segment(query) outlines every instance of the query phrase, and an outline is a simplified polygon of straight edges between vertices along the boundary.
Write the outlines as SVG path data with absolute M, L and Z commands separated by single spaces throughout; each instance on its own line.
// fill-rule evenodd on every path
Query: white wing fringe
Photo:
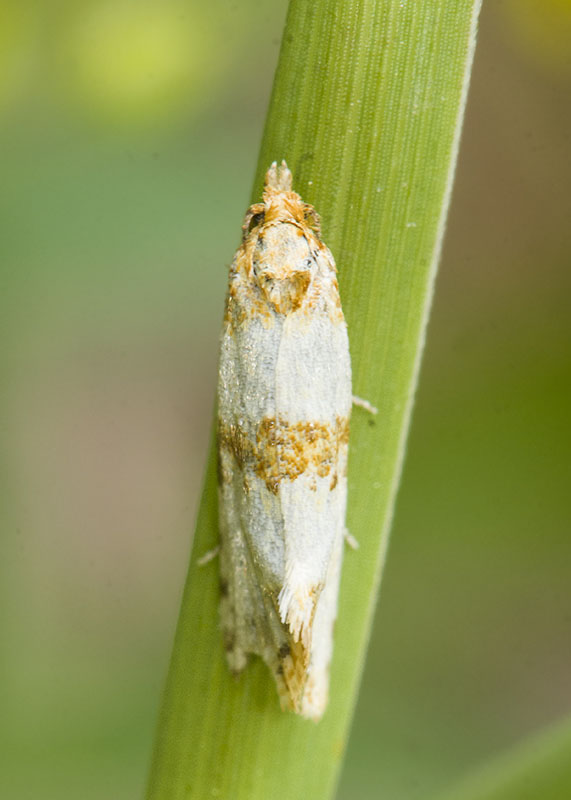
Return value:
M 278 598 L 278 604 L 281 621 L 288 626 L 294 642 L 301 642 L 305 650 L 309 652 L 311 645 L 312 624 L 316 606 L 317 592 L 314 588 L 310 590 L 305 587 L 294 588 L 288 580 L 280 592 Z

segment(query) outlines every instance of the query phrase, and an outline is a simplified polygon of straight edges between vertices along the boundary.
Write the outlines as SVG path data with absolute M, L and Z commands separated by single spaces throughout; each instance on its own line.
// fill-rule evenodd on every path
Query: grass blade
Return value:
M 262 663 L 254 660 L 236 682 L 226 668 L 218 622 L 217 562 L 198 568 L 197 559 L 217 543 L 215 455 L 212 450 L 198 521 L 193 552 L 163 704 L 148 796 L 149 800 L 216 797 L 253 800 L 257 798 L 330 797 L 338 774 L 364 658 L 398 481 L 457 151 L 474 45 L 479 0 L 427 0 L 421 4 L 390 0 L 291 0 L 252 198 L 259 199 L 264 171 L 272 160 L 286 159 L 294 175 L 294 187 L 322 216 L 324 238 L 335 256 L 351 345 L 355 391 L 380 409 L 374 421 L 358 407 L 352 415 L 348 525 L 362 547 L 345 558 L 332 673 L 330 707 L 319 725 L 280 712 L 272 676 Z
M 571 796 L 571 719 L 567 718 L 561 723 L 532 737 L 504 755 L 494 759 L 442 796 L 441 800 L 538 800 L 560 800 Z

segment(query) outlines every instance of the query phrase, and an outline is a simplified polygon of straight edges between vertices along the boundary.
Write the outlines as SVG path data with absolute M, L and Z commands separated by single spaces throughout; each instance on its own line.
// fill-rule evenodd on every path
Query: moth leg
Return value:
M 220 552 L 220 544 L 214 548 L 208 551 L 198 558 L 196 562 L 199 567 L 205 566 L 207 564 L 218 556 Z
M 344 533 L 344 539 L 347 545 L 353 550 L 359 549 L 359 543 L 357 539 L 353 536 L 347 528 L 345 528 Z
M 378 412 L 378 409 L 366 400 L 353 394 L 352 399 L 353 404 L 364 409 L 375 416 Z

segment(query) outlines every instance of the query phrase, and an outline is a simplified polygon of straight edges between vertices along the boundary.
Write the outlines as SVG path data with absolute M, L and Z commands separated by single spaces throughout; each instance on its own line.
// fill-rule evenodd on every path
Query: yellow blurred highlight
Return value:
M 0 110 L 4 110 L 9 103 L 20 95 L 28 77 L 31 73 L 31 67 L 35 54 L 36 39 L 34 35 L 35 29 L 31 15 L 27 9 L 16 4 L 0 3 Z
M 571 71 L 571 0 L 507 0 L 504 7 L 516 37 L 520 44 L 538 63 L 556 73 L 567 74 Z
M 214 73 L 206 74 L 207 54 L 215 48 L 196 13 L 196 7 L 175 3 L 142 3 L 112 0 L 84 8 L 66 32 L 67 40 L 64 44 L 66 82 L 80 104 L 105 120 L 135 124 L 154 122 L 188 113 L 204 93 Z

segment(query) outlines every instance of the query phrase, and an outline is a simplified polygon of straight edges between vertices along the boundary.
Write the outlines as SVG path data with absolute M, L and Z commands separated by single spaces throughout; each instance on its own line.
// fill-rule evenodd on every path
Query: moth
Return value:
M 284 160 L 279 166 L 274 162 L 266 173 L 262 202 L 249 207 L 244 220 L 242 241 L 231 264 L 221 340 L 218 392 L 219 493 L 221 621 L 228 664 L 238 674 L 247 664 L 248 654 L 260 655 L 275 676 L 281 707 L 318 721 L 326 708 L 345 531 L 349 421 L 352 403 L 351 370 L 347 330 L 341 307 L 334 259 L 321 238 L 319 215 L 292 190 L 292 175 Z

